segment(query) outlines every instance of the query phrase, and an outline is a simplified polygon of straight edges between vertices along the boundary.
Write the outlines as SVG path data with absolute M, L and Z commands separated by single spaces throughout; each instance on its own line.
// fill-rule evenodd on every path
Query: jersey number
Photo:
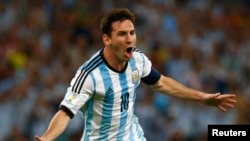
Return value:
M 123 112 L 123 111 L 128 109 L 129 99 L 129 93 L 127 93 L 122 95 L 121 96 L 121 101 L 122 99 L 121 106 L 121 112 Z

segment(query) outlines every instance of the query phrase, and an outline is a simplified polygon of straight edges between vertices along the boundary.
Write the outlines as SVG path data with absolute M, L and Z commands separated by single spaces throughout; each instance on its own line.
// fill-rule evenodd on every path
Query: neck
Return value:
M 126 62 L 119 61 L 119 60 L 115 55 L 110 49 L 107 48 L 109 47 L 105 47 L 103 51 L 103 53 L 104 57 L 109 65 L 113 68 L 118 71 L 123 71 L 126 65 Z

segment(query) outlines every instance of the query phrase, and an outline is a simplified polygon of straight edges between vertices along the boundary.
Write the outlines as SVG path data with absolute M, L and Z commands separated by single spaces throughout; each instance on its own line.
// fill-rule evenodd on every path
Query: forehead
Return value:
M 134 30 L 134 26 L 132 22 L 129 20 L 124 20 L 122 21 L 117 21 L 112 23 L 112 27 L 113 31 L 112 29 L 113 32 L 126 31 L 130 31 Z

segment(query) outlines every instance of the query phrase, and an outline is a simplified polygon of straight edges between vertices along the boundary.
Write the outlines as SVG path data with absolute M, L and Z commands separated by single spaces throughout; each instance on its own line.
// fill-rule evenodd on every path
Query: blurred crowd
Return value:
M 235 108 L 227 112 L 223 113 L 214 107 L 207 107 L 198 103 L 183 100 L 170 97 L 155 92 L 143 83 L 138 90 L 135 111 L 143 128 L 148 141 L 207 141 L 207 124 L 250 124 L 250 86 L 250 0 L 124 0 L 14 0 L 0 0 L 0 7 L 0 129 L 0 140 L 7 141 L 25 141 L 34 140 L 35 133 L 41 135 L 46 129 L 51 119 L 56 112 L 70 82 L 79 66 L 85 62 L 93 53 L 103 47 L 99 25 L 103 13 L 110 9 L 120 7 L 127 7 L 136 14 L 137 47 L 151 58 L 154 67 L 164 74 L 171 77 L 189 87 L 211 93 L 236 93 L 239 101 Z M 77 114 L 71 121 L 65 132 L 56 141 L 78 141 L 82 134 L 83 122 L 81 115 Z

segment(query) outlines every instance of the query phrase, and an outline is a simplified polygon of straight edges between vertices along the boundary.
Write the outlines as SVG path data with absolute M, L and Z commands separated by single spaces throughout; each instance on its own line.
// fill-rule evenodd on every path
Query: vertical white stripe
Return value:
M 96 114 L 100 116 L 93 115 L 95 116 L 93 116 L 93 120 L 91 126 L 91 127 L 93 134 L 92 136 L 97 138 L 98 138 L 99 134 L 99 130 L 92 130 L 95 129 L 100 129 L 101 125 L 102 115 L 103 103 L 104 102 L 99 99 L 96 99 L 95 97 L 94 101 L 93 114 Z M 104 86 L 104 82 L 102 81 L 101 77 L 97 77 L 100 76 L 101 76 L 101 71 L 100 73 L 99 69 L 96 69 L 92 72 L 96 75 L 94 76 L 97 83 L 96 85 L 96 89 L 97 93 L 96 96 L 100 95 L 99 94 L 104 92 L 105 90 Z
M 122 89 L 120 85 L 119 74 L 117 72 L 113 72 L 113 71 L 109 69 L 109 72 L 111 76 L 112 80 L 111 80 L 113 85 L 114 97 L 113 106 L 114 104 L 112 111 L 113 109 L 112 115 L 113 119 L 112 120 L 111 127 L 110 131 L 109 140 L 115 140 L 116 138 L 116 136 L 119 131 L 120 120 L 121 114 L 120 112 L 121 98 L 122 93 L 121 89 Z

